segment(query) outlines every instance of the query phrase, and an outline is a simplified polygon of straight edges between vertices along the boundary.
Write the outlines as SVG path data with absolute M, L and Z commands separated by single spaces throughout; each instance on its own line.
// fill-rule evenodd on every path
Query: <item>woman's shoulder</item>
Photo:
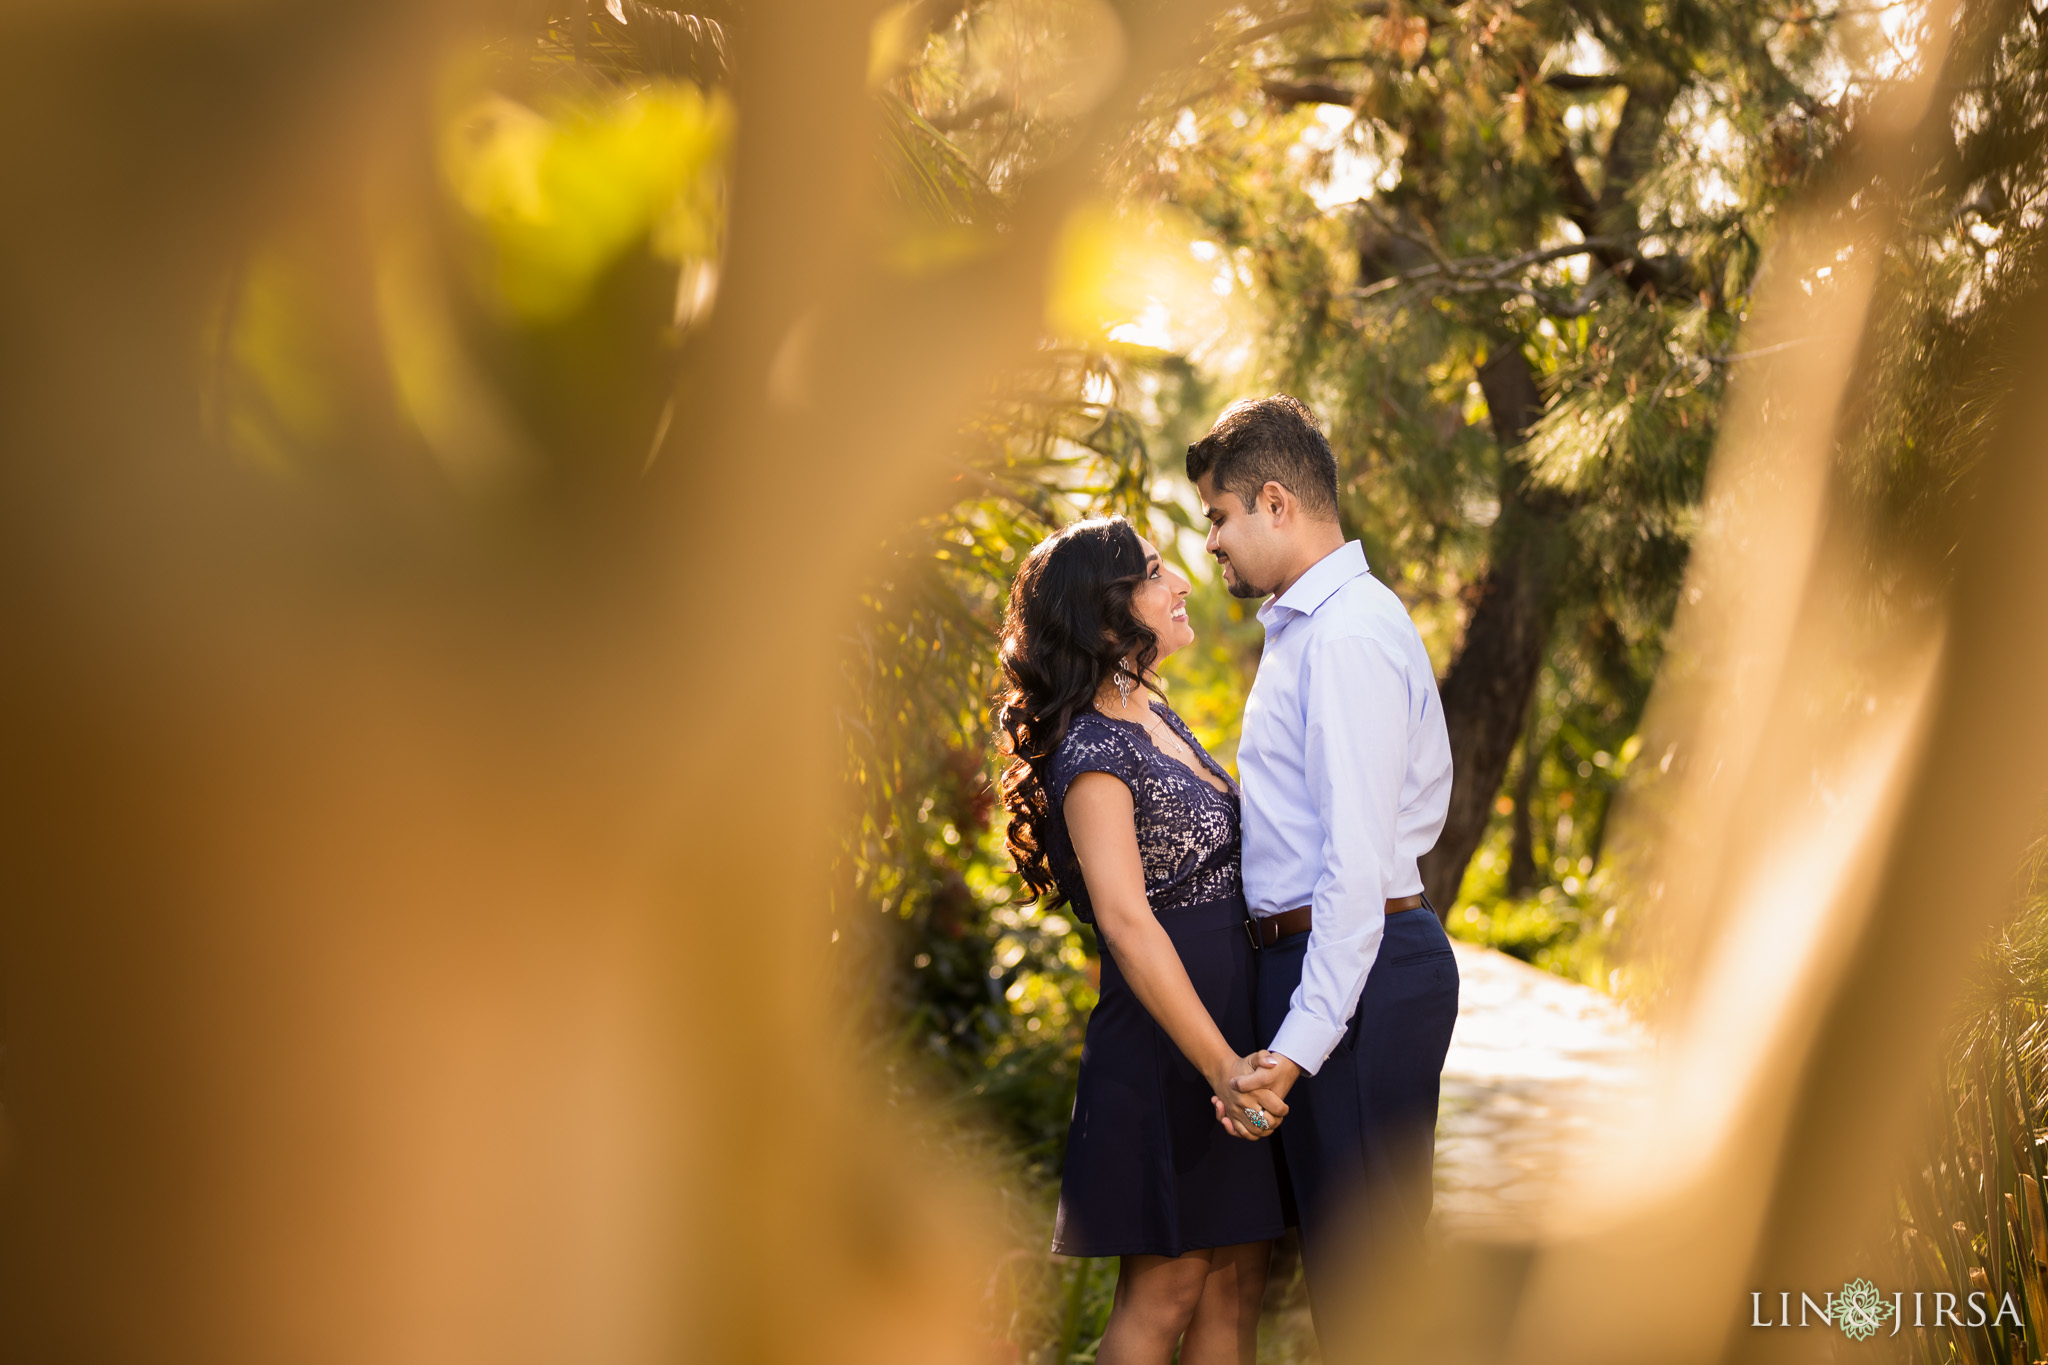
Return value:
M 1055 770 L 1070 775 L 1081 771 L 1096 770 L 1121 771 L 1129 765 L 1135 754 L 1135 747 L 1124 726 L 1092 710 L 1076 712 L 1071 719 L 1054 757 Z

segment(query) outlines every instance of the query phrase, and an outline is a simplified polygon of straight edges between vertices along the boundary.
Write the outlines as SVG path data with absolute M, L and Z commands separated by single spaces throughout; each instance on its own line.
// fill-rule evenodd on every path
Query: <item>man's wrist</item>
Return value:
M 1314 1074 L 1342 1036 L 1343 1030 L 1299 1009 L 1290 1010 L 1268 1047 L 1269 1051 L 1286 1057 L 1305 1074 Z
M 1233 1087 L 1243 1094 L 1266 1092 L 1283 1099 L 1300 1076 L 1300 1070 L 1291 1060 L 1282 1054 L 1266 1051 L 1256 1056 L 1253 1069 L 1233 1082 Z

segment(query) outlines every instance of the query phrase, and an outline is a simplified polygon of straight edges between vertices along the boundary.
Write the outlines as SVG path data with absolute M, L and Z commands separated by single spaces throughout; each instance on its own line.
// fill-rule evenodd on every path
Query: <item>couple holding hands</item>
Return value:
M 1182 1365 L 1251 1365 L 1272 1240 L 1298 1226 L 1313 1314 L 1326 1338 L 1366 1259 L 1418 1254 L 1429 1208 L 1439 1082 L 1457 1010 L 1458 974 L 1447 936 L 1422 895 L 1417 863 L 1441 831 L 1451 786 L 1451 753 L 1431 664 L 1408 613 L 1339 529 L 1336 462 L 1315 418 L 1297 399 L 1279 396 L 1233 404 L 1186 458 L 1210 526 L 1206 544 L 1233 596 L 1259 599 L 1266 643 L 1241 724 L 1238 786 L 1158 694 L 1155 666 L 1193 640 L 1184 604 L 1190 585 L 1122 518 L 1071 524 L 1035 547 L 1015 579 L 1002 638 L 1003 689 L 997 704 L 1009 846 L 1028 889 L 1094 925 L 1102 951 L 1101 997 L 1087 1027 L 1053 1244 L 1061 1255 L 1122 1258 L 1098 1365 L 1166 1365 L 1178 1343 Z

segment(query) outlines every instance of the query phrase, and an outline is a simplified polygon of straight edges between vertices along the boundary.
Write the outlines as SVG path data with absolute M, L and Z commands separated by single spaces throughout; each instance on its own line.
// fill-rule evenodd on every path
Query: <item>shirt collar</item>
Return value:
M 1369 571 L 1360 540 L 1351 540 L 1315 563 L 1281 596 L 1270 599 L 1258 609 L 1257 616 L 1269 629 L 1281 620 L 1283 612 L 1304 616 L 1311 615 L 1344 584 Z

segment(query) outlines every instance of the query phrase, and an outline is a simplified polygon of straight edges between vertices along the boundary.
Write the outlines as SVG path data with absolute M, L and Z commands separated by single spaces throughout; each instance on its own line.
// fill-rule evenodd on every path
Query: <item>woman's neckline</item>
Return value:
M 1128 719 L 1110 714 L 1091 704 L 1090 710 L 1097 716 L 1117 723 L 1136 726 L 1141 729 L 1145 728 L 1143 721 Z M 1155 698 L 1147 702 L 1148 709 L 1163 718 L 1170 712 L 1165 703 Z
M 1197 745 L 1191 747 L 1197 758 L 1204 760 L 1206 775 L 1160 747 L 1144 723 L 1111 715 L 1091 705 L 1091 712 L 1103 719 L 1139 729 L 1144 736 L 1146 742 L 1160 758 L 1186 770 L 1199 784 L 1219 796 L 1228 797 L 1235 793 L 1227 772 L 1222 771 Z M 1162 701 L 1154 699 L 1148 702 L 1149 709 L 1170 725 L 1170 708 Z M 1221 788 L 1209 780 L 1210 776 L 1220 778 L 1224 784 Z

